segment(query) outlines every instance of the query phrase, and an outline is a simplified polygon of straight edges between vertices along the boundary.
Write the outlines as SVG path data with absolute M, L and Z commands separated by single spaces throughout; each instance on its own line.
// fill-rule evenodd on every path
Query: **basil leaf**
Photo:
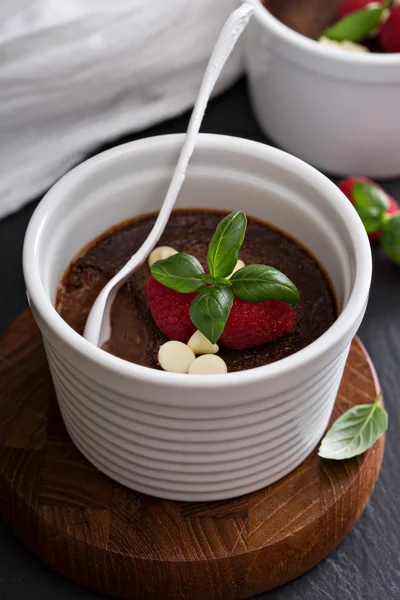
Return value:
M 226 216 L 218 225 L 209 247 L 207 260 L 209 273 L 213 277 L 227 277 L 232 273 L 236 265 L 238 258 L 239 250 L 243 242 L 247 225 L 247 220 L 244 211 L 239 211 Z
M 221 277 L 219 277 L 214 280 L 214 283 L 229 286 L 231 286 L 231 283 L 229 279 Z
M 151 268 L 151 274 L 158 282 L 167 287 L 182 293 L 188 293 L 196 291 L 205 285 L 202 276 L 204 272 L 200 263 L 195 257 L 182 253 L 178 253 L 165 259 L 155 262 Z
M 190 317 L 193 323 L 196 327 L 212 344 L 216 343 L 223 331 L 232 307 L 233 301 L 232 287 L 218 284 L 203 289 L 193 301 L 190 307 Z
M 379 241 L 384 251 L 388 257 L 396 263 L 400 265 L 400 212 L 391 217 L 384 222 L 383 231 Z
M 388 198 L 384 191 L 370 184 L 362 182 L 358 182 L 353 185 L 352 191 L 355 207 L 364 225 L 367 232 L 371 233 L 381 229 L 383 218 L 389 206 Z
M 356 406 L 346 412 L 336 421 L 323 440 L 319 449 L 319 456 L 323 458 L 338 460 L 348 459 L 361 454 L 373 446 L 373 444 L 386 432 L 388 425 L 388 415 L 385 409 L 379 405 L 381 394 L 379 395 L 373 404 L 369 404 Z
M 292 304 L 296 304 L 300 298 L 299 292 L 295 285 L 282 273 L 278 270 L 270 266 L 260 265 L 250 265 L 242 268 L 235 272 L 230 279 L 235 296 L 244 301 L 250 303 L 255 303 L 270 300 L 281 300 Z
M 383 7 L 371 9 L 362 9 L 354 12 L 340 20 L 322 33 L 320 37 L 325 37 L 332 40 L 339 41 L 346 41 L 359 42 L 364 40 L 370 32 L 374 30 L 380 23 L 383 14 L 386 9 L 385 5 L 381 6 Z

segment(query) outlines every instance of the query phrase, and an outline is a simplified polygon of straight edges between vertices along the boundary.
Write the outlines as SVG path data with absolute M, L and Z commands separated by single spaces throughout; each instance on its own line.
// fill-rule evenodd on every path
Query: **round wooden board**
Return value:
M 2 516 L 28 548 L 61 573 L 79 583 L 104 593 L 124 599 L 219 600 L 244 599 L 276 587 L 297 577 L 317 564 L 335 548 L 358 520 L 370 496 L 379 473 L 384 449 L 384 438 L 380 439 L 370 451 L 362 456 L 342 463 L 320 460 L 315 450 L 302 465 L 284 479 L 261 491 L 229 501 L 209 503 L 183 503 L 161 500 L 133 492 L 107 478 L 88 463 L 70 441 L 60 418 L 39 332 L 30 313 L 24 311 L 0 342 L 0 508 Z M 334 418 L 355 404 L 372 402 L 378 393 L 378 382 L 372 366 L 360 341 L 354 340 L 334 412 Z

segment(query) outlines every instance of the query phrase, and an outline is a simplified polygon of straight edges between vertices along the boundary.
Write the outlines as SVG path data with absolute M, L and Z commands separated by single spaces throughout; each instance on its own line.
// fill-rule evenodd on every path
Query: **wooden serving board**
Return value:
M 156 600 L 237 600 L 251 597 L 289 581 L 310 569 L 324 558 L 337 546 L 358 520 L 370 496 L 379 473 L 384 449 L 383 437 L 366 455 L 341 463 L 320 460 L 315 450 L 303 464 L 283 480 L 258 492 L 229 501 L 206 503 L 183 503 L 161 500 L 130 491 L 106 477 L 88 463 L 70 441 L 60 418 L 39 332 L 29 311 L 25 311 L 15 322 L 0 342 L 0 513 L 15 533 L 31 551 L 68 578 L 106 594 L 125 599 Z M 354 340 L 336 404 L 334 418 L 355 404 L 372 402 L 377 394 L 379 385 L 373 368 L 360 341 Z

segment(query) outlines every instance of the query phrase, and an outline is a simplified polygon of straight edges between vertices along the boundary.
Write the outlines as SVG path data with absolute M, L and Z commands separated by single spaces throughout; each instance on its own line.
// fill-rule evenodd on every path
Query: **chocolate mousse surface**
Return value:
M 263 0 L 264 6 L 279 20 L 292 29 L 312 39 L 317 39 L 325 29 L 329 27 L 338 20 L 340 0 Z
M 249 369 L 268 364 L 286 357 L 307 346 L 323 334 L 334 323 L 338 313 L 334 293 L 326 275 L 313 257 L 295 241 L 264 223 L 248 217 L 247 233 L 239 256 L 247 264 L 264 264 L 274 266 L 290 278 L 300 291 L 301 299 L 296 306 L 297 322 L 295 330 L 290 334 L 274 342 L 246 350 L 237 351 L 220 348 L 219 355 L 225 360 L 229 372 Z M 145 215 L 109 230 L 91 244 L 71 263 L 64 276 L 58 292 L 56 308 L 65 321 L 81 335 L 89 312 L 101 289 L 141 245 L 148 235 L 157 217 L 153 215 Z M 159 346 L 168 340 L 157 327 L 147 306 L 144 286 L 150 272 L 146 263 L 136 271 L 118 293 L 112 308 L 112 336 L 103 349 L 119 357 L 144 366 L 157 368 L 157 357 Z M 197 210 L 180 210 L 173 213 L 158 245 L 166 245 L 195 256 L 205 265 L 209 243 L 219 222 L 228 213 Z

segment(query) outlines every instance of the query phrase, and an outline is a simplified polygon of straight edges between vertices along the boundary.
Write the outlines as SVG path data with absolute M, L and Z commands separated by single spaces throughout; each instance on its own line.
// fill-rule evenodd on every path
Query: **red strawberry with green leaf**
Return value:
M 373 2 L 362 0 L 343 0 L 339 10 L 340 17 L 339 20 L 320 34 L 320 38 L 326 38 L 338 42 L 350 41 L 355 43 L 362 42 L 367 38 L 378 33 L 382 22 L 386 17 L 390 0 L 381 0 L 377 2 Z
M 362 220 L 365 226 L 370 240 L 374 241 L 380 238 L 382 231 L 382 217 L 385 215 L 392 215 L 398 212 L 400 208 L 396 201 L 382 189 L 383 188 L 371 180 L 364 177 L 353 177 L 342 180 L 337 184 L 340 189 L 354 205 Z
M 219 343 L 227 348 L 239 350 L 274 341 L 283 336 L 292 332 L 296 324 L 296 314 L 293 308 L 286 302 L 275 300 L 250 304 L 235 297 Z M 168 288 L 150 277 L 146 284 L 146 295 L 148 304 L 155 322 L 161 331 L 171 339 L 187 343 L 196 329 L 190 318 L 190 306 L 197 293 L 184 294 Z
M 209 247 L 207 261 L 207 274 L 197 259 L 187 254 L 179 253 L 154 263 L 151 268 L 152 276 L 146 284 L 147 301 L 157 326 L 172 339 L 187 342 L 196 328 L 213 344 L 218 340 L 229 348 L 239 349 L 248 348 L 274 340 L 292 331 L 296 321 L 296 315 L 290 304 L 296 304 L 299 299 L 299 292 L 292 282 L 282 273 L 273 267 L 262 265 L 247 265 L 231 275 L 237 263 L 239 250 L 243 242 L 247 224 L 245 213 L 241 210 L 224 218 L 219 224 Z
M 340 19 L 359 10 L 367 8 L 371 4 L 372 0 L 342 0 L 339 9 L 339 13 Z M 377 0 L 376 4 L 383 4 L 384 0 Z

